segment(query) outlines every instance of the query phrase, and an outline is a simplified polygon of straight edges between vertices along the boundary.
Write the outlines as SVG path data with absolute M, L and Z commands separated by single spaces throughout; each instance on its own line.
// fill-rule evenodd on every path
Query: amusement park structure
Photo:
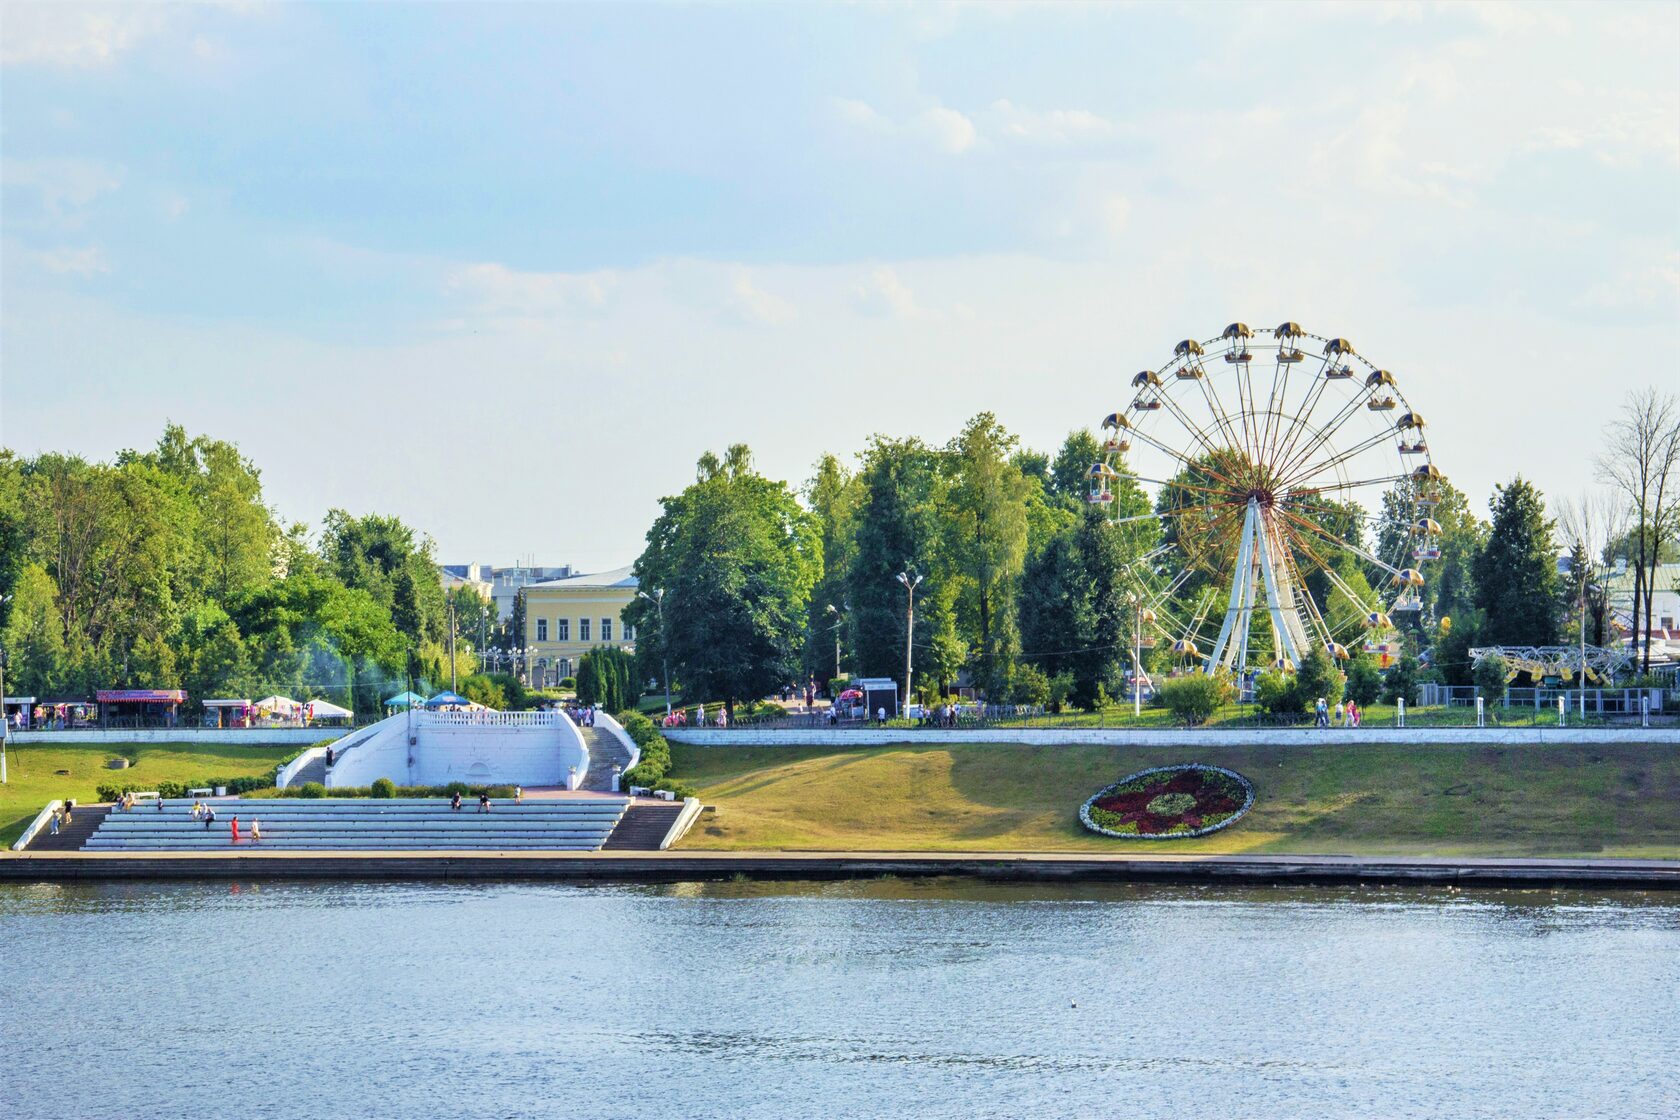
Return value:
M 1577 674 L 1584 672 L 1583 684 L 1588 681 L 1601 685 L 1610 683 L 1618 672 L 1626 668 L 1632 659 L 1631 651 L 1625 648 L 1610 648 L 1584 644 L 1576 647 L 1565 646 L 1521 647 L 1503 646 L 1470 648 L 1469 653 L 1474 665 L 1490 658 L 1499 658 L 1505 667 L 1507 682 L 1514 681 L 1519 674 L 1526 673 L 1537 684 L 1550 681 L 1566 684 L 1577 681 Z
M 1130 567 L 1141 647 L 1168 642 L 1180 669 L 1243 674 L 1256 667 L 1291 671 L 1316 649 L 1344 661 L 1357 646 L 1387 659 L 1398 651 L 1393 616 L 1422 609 L 1423 565 L 1440 557 L 1440 526 L 1433 517 L 1443 479 L 1426 440 L 1426 418 L 1405 398 L 1394 375 L 1363 358 L 1347 338 L 1314 335 L 1291 321 L 1259 334 L 1237 321 L 1209 340 L 1184 339 L 1163 367 L 1130 378 L 1131 400 L 1103 419 L 1103 457 L 1088 470 L 1088 501 L 1113 510 L 1115 522 L 1157 523 L 1161 540 Z M 1409 508 L 1409 532 L 1383 556 L 1366 530 L 1385 493 L 1393 488 Z M 1155 490 L 1149 513 L 1114 508 L 1127 476 Z

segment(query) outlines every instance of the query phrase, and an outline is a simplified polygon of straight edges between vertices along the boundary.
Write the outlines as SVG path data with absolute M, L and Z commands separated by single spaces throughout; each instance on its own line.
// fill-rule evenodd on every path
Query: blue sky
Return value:
M 701 450 L 748 441 L 766 472 L 799 481 L 822 449 L 851 454 L 876 430 L 942 439 L 983 408 L 1043 448 L 1112 409 L 1132 371 L 1164 362 L 1177 338 L 1287 318 L 1356 340 L 1432 416 L 1436 460 L 1474 499 L 1519 470 L 1560 495 L 1590 484 L 1591 437 L 1630 387 L 1676 380 L 1672 343 L 1680 315 L 1680 14 L 1674 5 L 989 6 L 5 5 L 0 16 L 0 438 L 23 453 L 56 446 L 99 456 L 152 441 L 167 418 L 236 440 L 258 460 L 282 516 L 314 520 L 329 506 L 397 513 L 434 534 L 446 559 L 615 566 L 633 558 L 661 495 L 681 488 Z

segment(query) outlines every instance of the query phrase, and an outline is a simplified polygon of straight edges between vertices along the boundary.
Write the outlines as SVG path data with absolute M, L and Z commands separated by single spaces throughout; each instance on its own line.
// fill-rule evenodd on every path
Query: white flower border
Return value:
M 1240 773 L 1221 767 L 1197 763 L 1189 763 L 1147 768 L 1122 777 L 1096 793 L 1083 804 L 1079 811 L 1080 822 L 1088 829 L 1105 836 L 1127 840 L 1173 840 L 1199 837 L 1224 829 L 1243 817 L 1251 808 L 1255 799 L 1254 783 Z M 1219 823 L 1193 831 L 1169 833 L 1121 833 L 1096 825 L 1090 817 L 1090 811 L 1095 802 L 1121 785 L 1152 774 L 1186 771 L 1197 770 L 1219 773 L 1236 779 L 1245 791 L 1245 800 L 1241 807 L 1229 817 Z

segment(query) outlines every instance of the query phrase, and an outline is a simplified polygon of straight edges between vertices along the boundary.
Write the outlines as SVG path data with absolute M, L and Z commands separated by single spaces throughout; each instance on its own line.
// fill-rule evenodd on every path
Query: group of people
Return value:
M 677 708 L 661 719 L 661 725 L 668 728 L 693 726 L 700 727 L 714 726 L 721 729 L 729 725 L 725 709 L 721 705 L 716 709 L 715 714 L 708 717 L 705 704 L 695 706 L 692 722 L 687 708 Z
M 1356 703 L 1350 699 L 1344 703 L 1339 700 L 1332 709 L 1325 697 L 1319 697 L 1315 705 L 1315 725 L 1320 728 L 1341 727 L 1357 728 L 1361 726 L 1363 712 Z
M 206 831 L 212 828 L 216 819 L 215 808 L 205 804 L 200 800 L 195 800 L 192 810 L 193 821 L 203 821 Z M 260 843 L 262 839 L 260 820 L 252 816 L 246 831 L 250 843 Z M 235 814 L 229 821 L 231 843 L 236 844 L 240 842 L 241 828 L 239 816 Z
M 492 808 L 492 802 L 487 792 L 481 792 L 478 797 L 478 812 L 489 812 Z M 457 790 L 451 797 L 451 811 L 460 811 L 463 804 L 462 794 Z M 516 787 L 516 802 L 522 801 L 522 787 Z
M 73 813 L 76 803 L 74 799 L 66 799 L 60 808 L 56 809 L 50 814 L 49 828 L 51 835 L 57 835 L 63 825 L 67 825 L 73 822 Z

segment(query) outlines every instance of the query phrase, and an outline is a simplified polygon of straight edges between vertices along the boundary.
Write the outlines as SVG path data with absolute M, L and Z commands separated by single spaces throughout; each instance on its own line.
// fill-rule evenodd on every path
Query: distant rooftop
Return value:
M 598 573 L 578 575 L 535 583 L 529 586 L 536 588 L 583 589 L 636 589 L 639 585 L 639 580 L 633 575 L 631 565 Z

